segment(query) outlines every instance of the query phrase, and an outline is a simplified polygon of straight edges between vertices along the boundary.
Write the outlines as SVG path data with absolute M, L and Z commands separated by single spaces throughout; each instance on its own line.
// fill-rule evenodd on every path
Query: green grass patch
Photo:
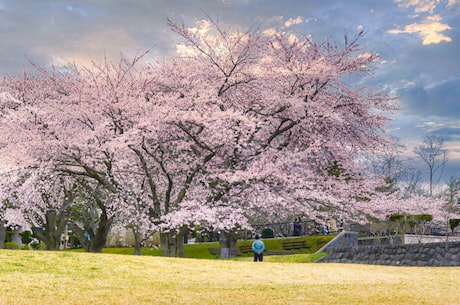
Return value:
M 218 248 L 220 247 L 218 242 L 213 242 L 211 243 L 202 243 L 190 244 L 184 245 L 184 250 L 186 259 L 187 258 L 193 258 L 208 259 L 217 258 L 217 256 L 211 254 L 208 249 L 211 248 Z
M 305 249 L 295 250 L 294 254 L 310 254 L 314 253 L 335 237 L 331 235 L 325 236 L 309 236 L 290 238 L 285 238 L 265 239 L 263 240 L 266 246 L 266 249 L 275 250 L 283 250 L 282 243 L 284 241 L 298 241 L 305 240 L 306 244 L 309 248 Z M 214 242 L 212 243 L 204 243 L 188 244 L 184 245 L 185 258 L 214 259 L 218 259 L 219 255 L 210 254 L 209 248 L 219 248 L 220 246 L 218 242 Z M 134 255 L 134 248 L 117 248 L 104 248 L 101 253 L 112 254 Z M 141 249 L 141 255 L 152 256 L 162 256 L 161 248 L 144 248 Z M 243 241 L 238 241 L 237 246 L 246 245 L 251 245 L 254 240 L 247 240 Z M 310 255 L 304 256 L 304 260 L 307 262 L 315 261 L 315 256 Z M 247 253 L 240 255 L 243 257 L 252 257 L 252 253 Z M 83 248 L 70 251 L 83 252 Z M 279 258 L 275 258 L 273 260 L 275 261 Z
M 307 236 L 299 237 L 283 238 L 265 239 L 263 240 L 265 244 L 265 248 L 271 250 L 283 250 L 282 241 L 305 241 L 308 248 L 304 249 L 293 250 L 294 253 L 299 254 L 307 254 L 314 253 L 335 237 L 336 236 L 330 235 L 321 236 Z M 248 240 L 246 241 L 242 241 L 238 242 L 238 246 L 243 245 L 251 245 L 254 240 Z M 252 254 L 250 253 L 243 256 L 252 256 Z
M 290 263 L 313 263 L 315 262 L 322 257 L 326 255 L 325 253 L 316 254 L 312 253 L 313 254 L 304 254 L 282 255 L 265 256 L 263 261 L 269 262 Z
M 129 247 L 121 248 L 113 247 L 109 247 L 111 248 L 103 248 L 102 253 L 109 254 L 115 254 L 130 255 L 134 255 L 134 248 Z M 162 256 L 162 253 L 161 248 L 150 248 L 145 247 L 141 248 L 141 255 L 152 256 Z M 81 250 L 79 249 L 79 251 L 83 251 Z
M 326 255 L 325 253 L 321 253 L 317 254 L 311 253 L 313 254 L 302 254 L 280 255 L 265 255 L 264 258 L 264 262 L 277 263 L 313 263 L 317 262 L 318 259 Z M 252 255 L 250 256 L 244 256 L 236 258 L 234 258 L 234 260 L 239 261 L 253 261 L 253 257 Z

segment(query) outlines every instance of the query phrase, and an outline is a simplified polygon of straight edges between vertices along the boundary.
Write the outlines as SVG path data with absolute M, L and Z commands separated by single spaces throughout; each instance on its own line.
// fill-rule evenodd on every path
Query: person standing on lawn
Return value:
M 260 240 L 259 234 L 255 236 L 255 240 L 252 244 L 252 249 L 254 253 L 254 262 L 260 261 L 261 263 L 263 260 L 263 253 L 265 249 L 264 241 Z
M 293 235 L 296 236 L 300 236 L 301 234 L 301 222 L 300 217 L 298 218 L 296 218 L 293 224 Z

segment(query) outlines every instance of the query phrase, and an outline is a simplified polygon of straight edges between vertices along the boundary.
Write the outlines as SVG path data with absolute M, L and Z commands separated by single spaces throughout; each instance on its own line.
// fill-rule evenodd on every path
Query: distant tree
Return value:
M 449 216 L 449 226 L 453 233 L 454 229 L 458 226 L 458 221 L 459 221 L 458 217 L 460 214 L 460 205 L 458 201 L 459 199 L 460 185 L 460 181 L 458 177 L 451 176 L 447 183 L 446 182 L 445 197 L 447 202 L 446 206 L 446 210 Z
M 449 224 L 451 231 L 452 234 L 454 234 L 455 228 L 457 228 L 460 224 L 460 219 L 456 218 L 452 218 L 454 219 L 449 219 Z
M 388 216 L 388 232 L 390 240 L 390 244 L 395 242 L 395 238 L 399 235 L 405 233 L 405 215 L 401 214 L 393 214 Z
M 370 157 L 370 164 L 374 174 L 379 175 L 384 177 L 386 184 L 378 189 L 379 191 L 392 192 L 396 191 L 398 189 L 400 180 L 404 174 L 404 168 L 405 164 L 404 160 L 402 156 L 401 147 L 402 147 L 396 140 L 391 149 L 380 154 L 372 155 Z
M 458 197 L 460 189 L 460 178 L 453 176 L 451 176 L 447 182 L 446 185 L 445 195 L 446 195 L 448 203 L 454 205 L 458 203 L 459 197 Z
M 429 195 L 432 196 L 433 194 L 433 188 L 434 184 L 439 182 L 440 178 L 441 178 L 444 167 L 447 162 L 447 151 L 443 147 L 444 140 L 437 136 L 432 135 L 424 137 L 422 144 L 416 147 L 414 151 L 416 155 L 418 155 L 428 167 L 429 181 Z
M 420 194 L 422 193 L 421 189 L 422 171 L 415 165 L 415 161 L 411 159 L 406 159 L 404 163 L 402 174 L 402 180 L 404 180 L 404 185 L 403 189 L 405 194 Z
M 439 198 L 435 198 L 418 194 L 406 194 L 401 191 L 401 192 L 389 194 L 381 194 L 382 198 L 381 201 L 383 204 L 374 206 L 370 214 L 377 219 L 386 220 L 390 215 L 401 223 L 401 219 L 405 223 L 411 221 L 414 229 L 417 228 L 418 232 L 422 232 L 426 227 L 425 225 L 428 220 L 434 225 L 441 227 L 445 227 L 448 221 L 453 215 L 448 213 L 446 210 L 446 200 Z M 418 216 L 408 217 L 411 215 L 431 215 L 429 216 Z M 404 217 L 398 215 L 403 215 Z

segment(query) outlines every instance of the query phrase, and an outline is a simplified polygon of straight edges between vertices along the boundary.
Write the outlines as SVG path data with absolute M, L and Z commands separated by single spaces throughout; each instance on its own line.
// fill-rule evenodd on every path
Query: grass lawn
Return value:
M 386 304 L 460 304 L 458 289 L 460 282 L 460 267 L 396 267 L 346 264 L 327 264 L 272 262 L 254 263 L 245 258 L 234 260 L 196 259 L 180 259 L 159 257 L 63 252 L 0 250 L 0 305 L 41 304 L 203 304 L 336 304 L 344 305 L 351 304 L 381 305 Z M 308 254 L 289 256 L 293 261 L 301 261 L 300 257 Z
M 303 254 L 314 253 L 328 242 L 335 237 L 331 235 L 325 236 L 321 235 L 319 236 L 309 236 L 285 238 L 265 239 L 263 240 L 267 249 L 274 250 L 283 250 L 282 243 L 284 241 L 305 241 L 308 248 L 294 251 L 298 254 L 303 253 Z M 211 254 L 208 249 L 211 248 L 220 248 L 219 242 L 213 242 L 211 243 L 202 243 L 188 244 L 184 245 L 185 258 L 195 258 L 216 259 L 220 256 Z M 121 254 L 134 255 L 134 248 L 104 248 L 101 252 L 112 254 Z M 141 249 L 142 255 L 155 256 L 162 256 L 162 252 L 160 248 L 144 248 Z M 254 240 L 247 240 L 243 241 L 238 241 L 238 247 L 242 245 L 250 245 Z M 252 257 L 253 253 L 244 253 L 241 257 Z M 305 255 L 301 262 L 311 262 L 310 258 L 305 261 Z M 74 250 L 69 250 L 72 251 L 83 252 L 83 249 Z M 274 258 L 273 260 L 278 260 L 278 258 Z

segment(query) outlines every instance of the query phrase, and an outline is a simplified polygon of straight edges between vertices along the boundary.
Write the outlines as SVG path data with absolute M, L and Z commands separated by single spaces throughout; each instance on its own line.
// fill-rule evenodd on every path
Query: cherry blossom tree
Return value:
M 187 228 L 198 224 L 211 227 L 223 233 L 222 248 L 235 248 L 234 232 L 238 229 L 251 227 L 250 219 L 256 219 L 260 212 L 273 218 L 302 213 L 315 220 L 323 221 L 332 215 L 345 219 L 362 218 L 381 179 L 366 172 L 361 161 L 363 154 L 387 151 L 389 142 L 384 133 L 386 118 L 385 113 L 394 109 L 393 98 L 382 92 L 348 85 L 344 78 L 370 74 L 379 55 L 367 53 L 359 44 L 363 33 L 358 33 L 341 47 L 329 42 L 316 43 L 310 38 L 274 31 L 240 31 L 226 30 L 213 20 L 202 22 L 195 28 L 188 28 L 168 20 L 168 24 L 185 42 L 177 47 L 183 53 L 170 60 L 141 64 L 143 54 L 131 61 L 95 63 L 87 67 L 77 64 L 47 68 L 36 66 L 36 74 L 4 79 L 0 87 L 10 96 L 1 103 L 5 113 L 1 120 L 9 130 L 1 139 L 7 151 L 18 154 L 28 163 L 46 164 L 64 174 L 81 179 L 94 190 L 87 193 L 102 196 L 97 199 L 98 215 L 106 215 L 107 224 L 100 232 L 108 232 L 113 219 L 117 218 L 144 234 L 159 230 L 164 255 L 179 256 L 183 254 L 182 236 Z M 14 141 L 8 142 L 6 137 L 17 134 Z
M 0 198 L 0 249 L 2 249 L 3 248 L 6 236 L 6 229 L 8 225 L 8 220 L 6 216 L 7 212 L 9 208 L 10 202 L 8 194 L 5 192 L 7 188 L 6 187 L 4 183 L 1 183 L 0 186 L 1 193 Z M 4 173 L 3 175 L 0 175 L 0 177 L 4 177 Z
M 238 130 L 236 148 L 228 151 L 221 164 L 223 170 L 215 181 L 222 181 L 220 198 L 223 192 L 241 194 L 240 200 L 232 200 L 241 206 L 242 201 L 253 200 L 258 210 L 266 208 L 274 213 L 302 210 L 313 217 L 321 211 L 330 211 L 347 201 L 348 207 L 338 209 L 344 211 L 353 211 L 353 190 L 371 189 L 370 184 L 365 185 L 365 179 L 345 179 L 363 170 L 357 162 L 359 155 L 365 152 L 375 152 L 386 149 L 386 141 L 381 132 L 384 128 L 385 117 L 381 112 L 392 109 L 391 98 L 382 93 L 371 92 L 363 88 L 350 88 L 342 82 L 343 77 L 353 74 L 371 73 L 371 65 L 379 56 L 360 51 L 358 43 L 361 33 L 340 48 L 327 42 L 318 45 L 309 39 L 278 33 L 243 32 L 239 33 L 225 31 L 215 22 L 210 20 L 201 28 L 188 28 L 169 22 L 171 28 L 186 40 L 181 50 L 187 50 L 203 66 L 207 64 L 210 70 L 206 75 L 214 75 L 210 81 L 218 82 L 211 87 L 218 89 L 214 98 L 222 113 L 232 111 L 243 115 L 248 119 L 237 121 Z M 284 199 L 291 203 L 290 209 L 275 209 L 276 203 L 260 203 L 259 196 L 266 196 L 268 192 L 277 192 L 280 200 Z M 247 196 L 244 189 L 261 183 L 271 185 L 264 193 L 260 192 L 252 198 Z M 329 171 L 335 161 L 342 169 L 341 177 L 330 176 Z M 254 209 L 245 209 L 246 213 Z M 297 206 L 291 202 L 298 202 Z
M 54 169 L 61 173 L 74 177 L 86 178 L 113 192 L 115 189 L 113 181 L 110 177 L 111 161 L 110 154 L 105 146 L 107 134 L 113 127 L 110 109 L 91 108 L 91 103 L 99 98 L 104 99 L 103 90 L 96 90 L 98 85 L 94 78 L 102 73 L 101 70 L 89 73 L 82 67 L 75 65 L 70 65 L 66 67 L 52 67 L 48 69 L 36 66 L 36 73 L 32 75 L 25 73 L 17 78 L 7 78 L 3 83 L 14 96 L 14 103 L 5 114 L 3 121 L 9 127 L 5 135 L 5 151 L 16 153 L 26 165 L 31 164 L 36 166 L 38 172 L 42 167 Z M 100 221 L 99 225 L 106 224 L 107 228 L 101 228 L 100 232 L 108 233 L 110 226 L 110 221 Z M 104 120 L 104 116 L 99 116 L 97 110 L 106 111 L 109 117 Z M 54 182 L 46 179 L 47 184 Z M 101 249 L 100 245 L 95 249 Z M 105 211 L 104 207 L 100 210 Z
M 51 169 L 35 169 L 25 172 L 25 175 L 18 182 L 15 192 L 16 208 L 17 208 L 37 239 L 44 243 L 47 250 L 59 250 L 61 241 L 69 222 L 70 213 L 70 209 L 73 203 L 72 187 L 66 180 Z
M 17 204 L 15 188 L 15 184 L 14 183 L 18 177 L 17 171 L 5 171 L 0 173 L 0 249 L 3 248 L 6 235 L 6 231 L 8 227 L 13 228 L 24 227 L 26 224 L 24 220 L 16 208 Z

